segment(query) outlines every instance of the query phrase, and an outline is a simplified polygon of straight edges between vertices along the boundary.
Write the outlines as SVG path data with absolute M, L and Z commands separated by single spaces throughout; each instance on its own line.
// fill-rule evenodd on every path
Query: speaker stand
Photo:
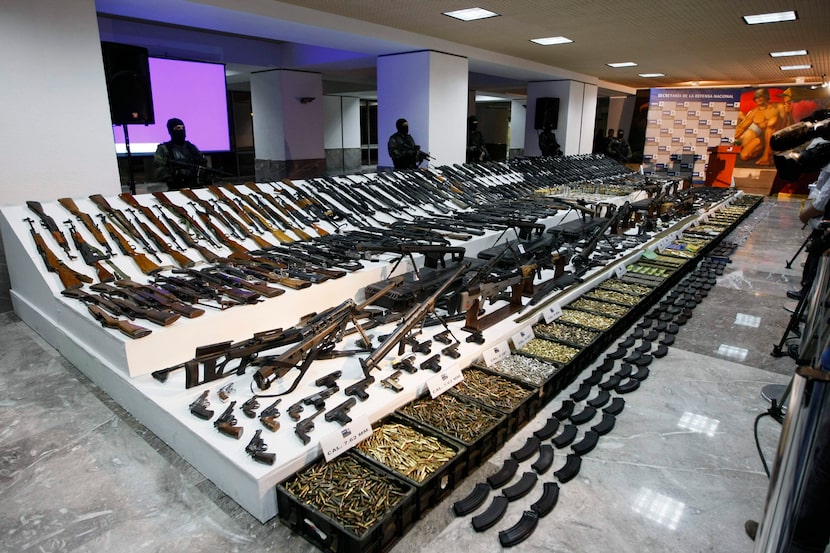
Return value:
M 123 128 L 125 140 L 125 144 L 127 159 L 128 182 L 129 190 L 131 194 L 136 194 L 136 188 L 135 181 L 131 161 L 131 154 L 129 137 L 127 124 L 122 124 Z

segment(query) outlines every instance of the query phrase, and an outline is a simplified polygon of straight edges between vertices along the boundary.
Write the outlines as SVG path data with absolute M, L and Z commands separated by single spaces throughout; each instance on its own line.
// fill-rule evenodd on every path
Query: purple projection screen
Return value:
M 167 120 L 176 116 L 184 121 L 188 140 L 204 152 L 219 151 L 229 151 L 229 125 L 226 93 L 225 66 L 221 64 L 155 58 L 149 57 L 149 64 L 155 119 L 155 125 L 128 125 L 131 154 L 153 154 L 160 143 L 170 139 L 166 126 Z M 112 126 L 117 154 L 126 154 L 123 126 Z

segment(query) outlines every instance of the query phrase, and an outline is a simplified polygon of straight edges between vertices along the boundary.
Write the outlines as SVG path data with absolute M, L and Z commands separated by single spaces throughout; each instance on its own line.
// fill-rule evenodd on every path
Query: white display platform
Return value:
M 365 269 L 300 291 L 292 290 L 257 304 L 208 313 L 196 319 L 181 319 L 167 328 L 154 327 L 151 336 L 133 341 L 112 330 L 105 328 L 89 316 L 82 303 L 61 297 L 59 279 L 46 271 L 23 219 L 34 215 L 24 206 L 3 207 L 0 225 L 12 279 L 12 301 L 17 315 L 136 418 L 262 523 L 277 515 L 275 486 L 321 455 L 320 440 L 341 430 L 340 425 L 317 416 L 309 444 L 304 445 L 294 433 L 294 424 L 285 411 L 293 403 L 320 389 L 312 383 L 318 378 L 340 369 L 339 391 L 325 402 L 329 409 L 348 399 L 342 390 L 364 377 L 357 356 L 315 361 L 297 389 L 279 404 L 281 429 L 274 434 L 257 420 L 245 417 L 238 408 L 257 391 L 248 368 L 247 373 L 185 390 L 183 370 L 172 373 L 164 384 L 151 377 L 151 371 L 175 365 L 191 358 L 196 347 L 219 342 L 244 340 L 261 331 L 295 326 L 303 314 L 322 311 L 349 299 L 360 302 L 364 286 L 388 277 L 389 262 L 368 262 Z M 357 420 L 364 417 L 373 423 L 427 391 L 433 372 L 402 373 L 399 381 L 405 390 L 399 394 L 381 386 L 379 381 L 392 373 L 393 350 L 372 373 L 376 381 L 368 388 L 369 400 L 357 403 L 348 416 Z M 461 322 L 448 325 L 459 342 L 459 359 L 441 358 L 442 369 L 462 369 L 480 358 L 485 350 L 508 341 L 517 331 L 538 321 L 542 315 L 539 306 L 508 318 L 484 331 L 485 345 L 465 343 L 468 333 L 460 330 Z M 237 402 L 234 414 L 244 430 L 239 441 L 219 433 L 210 422 L 198 419 L 189 412 L 189 405 L 207 388 L 215 419 L 227 406 L 216 394 L 218 388 L 233 381 L 236 387 L 229 400 Z M 643 248 L 591 273 L 584 283 L 553 296 L 550 300 L 565 305 L 640 256 L 642 249 L 655 246 L 670 232 L 678 232 L 696 220 L 691 217 L 652 239 Z M 272 466 L 256 463 L 244 450 L 257 429 L 278 461 Z M 493 245 L 499 234 L 494 232 L 468 241 L 452 243 L 467 248 L 468 258 Z M 43 202 L 44 208 L 60 224 L 66 218 L 60 205 Z M 263 394 L 282 392 L 297 371 L 293 371 Z M 425 340 L 445 329 L 440 326 L 425 329 L 419 339 Z M 64 259 L 45 229 L 38 229 L 51 249 Z M 370 331 L 375 337 L 393 331 L 395 324 Z M 80 208 L 93 215 L 98 209 L 77 199 Z M 557 215 L 544 223 L 551 226 L 565 222 Z M 259 411 L 275 400 L 264 397 L 260 399 Z M 356 334 L 337 347 L 349 350 Z M 118 255 L 114 260 L 124 270 L 126 256 Z M 314 413 L 314 406 L 305 406 L 302 419 Z M 416 354 L 416 366 L 430 355 Z M 432 354 L 438 353 L 443 345 L 435 342 Z M 112 205 L 121 208 L 118 198 L 108 199 Z

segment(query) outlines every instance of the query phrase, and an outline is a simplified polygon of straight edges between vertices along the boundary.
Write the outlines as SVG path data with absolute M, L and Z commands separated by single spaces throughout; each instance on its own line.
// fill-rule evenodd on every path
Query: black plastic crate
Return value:
M 473 371 L 477 371 L 492 379 L 504 381 L 517 390 L 523 390 L 525 396 L 508 406 L 505 402 L 499 403 L 486 398 L 466 393 L 463 386 L 463 382 L 456 385 L 449 393 L 466 398 L 502 412 L 507 416 L 507 428 L 508 436 L 512 436 L 523 427 L 540 411 L 542 403 L 539 388 L 530 385 L 520 380 L 477 365 L 472 365 L 461 372 L 466 373 Z M 465 373 L 465 379 L 469 376 Z
M 400 497 L 391 505 L 379 520 L 361 532 L 346 526 L 331 515 L 308 503 L 291 492 L 288 487 L 306 471 L 327 464 L 319 459 L 276 487 L 279 520 L 319 549 L 332 553 L 383 553 L 389 551 L 417 521 L 416 490 L 408 483 L 351 452 L 347 452 L 333 460 L 329 464 L 344 462 L 358 466 L 361 474 L 382 478 L 401 493 Z M 335 488 L 336 482 L 321 482 L 321 488 L 325 486 L 327 495 L 335 502 L 340 496 L 341 490 Z M 343 494 L 360 492 L 361 484 L 341 487 Z
M 507 426 L 507 416 L 499 411 L 485 406 L 471 400 L 451 394 L 445 393 L 434 399 L 427 396 L 417 399 L 395 412 L 401 416 L 415 421 L 438 432 L 446 435 L 467 447 L 466 475 L 478 467 L 505 443 L 508 437 Z M 454 421 L 447 418 L 428 420 L 419 414 L 421 402 L 441 402 L 441 406 L 447 412 L 455 412 L 464 409 L 469 417 L 485 416 L 492 422 L 482 425 L 481 431 L 468 435 L 460 426 L 453 428 Z
M 401 424 L 412 429 L 423 436 L 437 440 L 441 445 L 456 451 L 449 461 L 422 480 L 418 480 L 400 472 L 396 467 L 390 466 L 358 447 L 353 450 L 355 454 L 393 474 L 411 485 L 416 490 L 416 513 L 419 518 L 450 494 L 466 476 L 467 466 L 467 450 L 465 446 L 442 433 L 408 418 L 393 413 L 372 425 L 374 430 L 387 424 Z

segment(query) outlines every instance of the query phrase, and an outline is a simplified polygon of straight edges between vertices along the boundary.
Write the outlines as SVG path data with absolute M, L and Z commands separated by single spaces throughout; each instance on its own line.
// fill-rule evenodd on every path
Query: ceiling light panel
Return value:
M 463 21 L 470 21 L 499 16 L 500 14 L 476 7 L 477 8 L 472 8 L 452 11 L 448 12 L 443 12 L 443 14 Z
M 534 43 L 547 46 L 548 45 L 564 44 L 574 42 L 566 37 L 562 36 L 556 36 L 554 37 L 547 37 L 543 38 L 531 39 L 530 41 Z
M 785 12 L 780 12 L 743 16 L 745 22 L 750 25 L 781 22 L 792 21 L 797 19 L 796 11 L 787 11 Z
M 774 52 L 770 52 L 770 56 L 774 58 L 781 57 L 799 56 L 808 54 L 807 50 L 801 49 L 803 50 L 797 50 Z
M 638 65 L 637 63 L 628 61 L 629 62 L 623 62 L 607 63 L 606 65 L 610 67 L 615 68 L 633 67 Z
M 664 76 L 666 75 L 662 73 L 642 73 L 637 75 L 640 77 L 647 78 L 665 77 Z
M 813 65 L 807 64 L 803 64 L 799 65 L 788 65 L 780 66 L 781 71 L 782 70 L 796 70 L 811 69 Z

